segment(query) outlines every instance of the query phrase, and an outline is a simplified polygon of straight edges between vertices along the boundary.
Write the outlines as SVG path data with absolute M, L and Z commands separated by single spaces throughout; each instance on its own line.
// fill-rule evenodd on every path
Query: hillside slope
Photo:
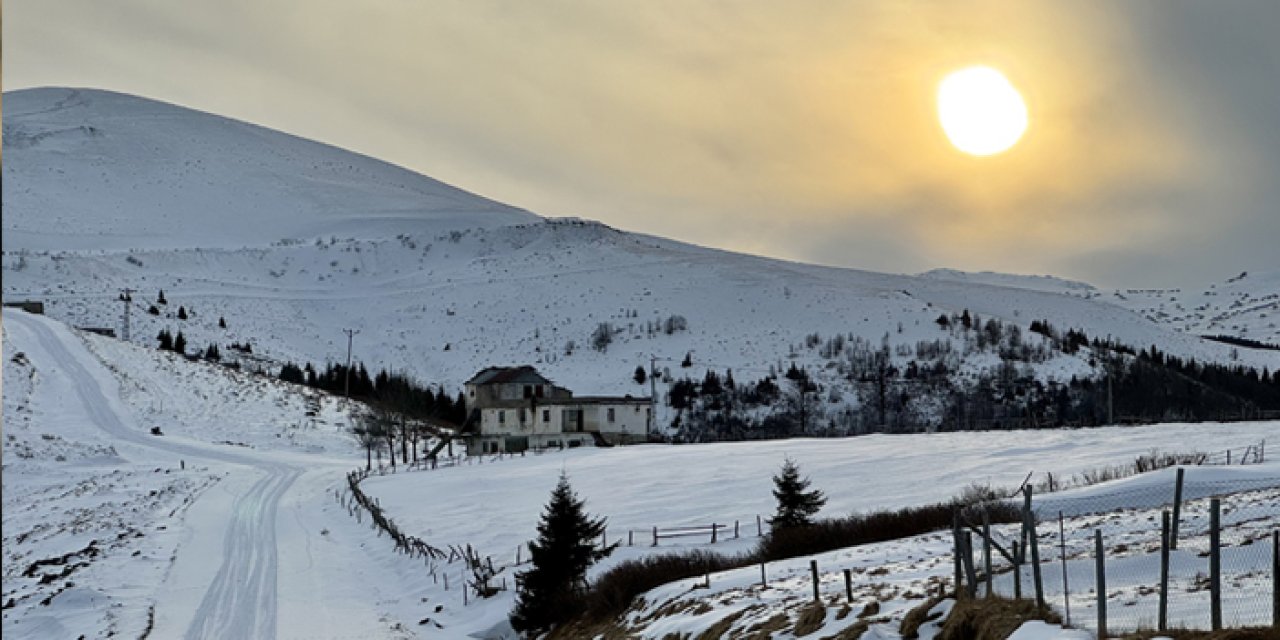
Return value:
M 946 365 L 966 381 L 1001 364 L 994 350 L 972 348 L 973 337 L 937 325 L 937 317 L 968 312 L 1027 330 L 1033 320 L 1047 320 L 1060 330 L 1073 329 L 1186 358 L 1280 368 L 1280 352 L 1233 348 L 1173 330 L 1094 295 L 1065 295 L 1063 291 L 1090 291 L 1065 281 L 1043 279 L 1044 292 L 1015 279 L 895 275 L 807 265 L 716 250 L 617 230 L 581 220 L 545 220 L 362 156 L 199 112 L 106 92 L 44 89 L 11 93 L 4 123 L 4 298 L 44 300 L 50 315 L 77 325 L 122 328 L 121 289 L 131 288 L 132 341 L 152 345 L 159 330 L 183 331 L 191 350 L 251 342 L 255 356 L 245 364 L 276 370 L 283 361 L 342 362 L 346 356 L 346 329 L 355 329 L 354 358 L 374 368 L 403 371 L 456 392 L 461 381 L 485 366 L 529 363 L 578 393 L 648 395 L 650 386 L 631 381 L 635 369 L 653 361 L 676 378 L 732 369 L 740 382 L 779 373 L 793 363 L 807 368 L 823 386 L 832 412 L 860 406 L 847 353 L 823 354 L 822 344 L 834 340 L 887 348 L 900 371 L 916 358 L 920 344 L 942 341 L 955 347 Z M 1102 376 L 1101 364 L 1087 352 L 1038 358 L 1026 373 L 1043 382 Z M 1024 341 L 1039 349 L 1046 341 L 1028 332 Z M 938 406 L 922 406 L 919 412 L 936 415 Z
M 278 240 L 328 235 L 384 237 L 421 228 L 486 226 L 536 220 L 535 216 L 374 159 L 235 120 L 133 96 L 92 89 L 40 88 L 6 93 L 3 126 L 4 166 L 4 250 L 117 250 L 147 248 L 263 246 Z

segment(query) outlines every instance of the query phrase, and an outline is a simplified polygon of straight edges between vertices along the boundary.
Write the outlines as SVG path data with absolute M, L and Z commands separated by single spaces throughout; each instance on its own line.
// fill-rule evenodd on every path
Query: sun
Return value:
M 975 66 L 956 71 L 946 76 L 939 85 L 937 97 L 939 119 L 944 132 L 953 145 L 963 152 L 977 156 L 989 156 L 1005 151 L 1014 145 L 1025 132 L 1028 122 L 1027 108 L 1019 92 L 999 70 L 983 66 Z

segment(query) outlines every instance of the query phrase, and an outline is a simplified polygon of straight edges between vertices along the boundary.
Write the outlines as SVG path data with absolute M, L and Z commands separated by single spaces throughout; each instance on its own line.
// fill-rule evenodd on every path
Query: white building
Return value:
M 486 368 L 465 383 L 465 396 L 471 429 L 467 447 L 470 454 L 524 451 L 530 449 L 625 444 L 645 441 L 649 430 L 651 406 L 649 398 L 591 396 L 574 397 L 569 390 L 556 386 L 530 366 Z

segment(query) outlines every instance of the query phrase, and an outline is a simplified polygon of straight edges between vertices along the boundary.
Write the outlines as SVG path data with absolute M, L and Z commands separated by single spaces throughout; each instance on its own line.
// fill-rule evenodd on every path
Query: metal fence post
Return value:
M 1170 517 L 1169 510 L 1163 510 L 1162 515 L 1161 548 L 1160 589 L 1157 631 L 1165 631 L 1167 626 L 1168 585 L 1169 571 Z
M 1034 585 L 1037 606 L 1042 609 L 1046 607 L 1045 603 L 1038 549 L 1038 536 L 1036 531 L 1035 516 L 1031 509 L 1032 493 L 1032 487 L 1028 484 L 1025 489 L 1026 501 L 1025 525 L 1028 531 L 1028 539 L 1030 546 Z
M 1014 599 L 1022 599 L 1021 579 L 1022 551 L 1019 546 L 1019 541 L 1011 541 L 1011 545 L 1014 558 Z
M 962 544 L 960 534 L 960 520 L 959 511 L 953 512 L 953 535 L 954 567 L 955 597 L 957 601 L 962 600 L 963 586 L 962 563 Z
M 973 553 L 972 536 L 970 532 L 965 531 L 962 537 L 964 548 L 964 565 L 968 586 L 968 596 L 971 598 L 976 597 L 978 586 L 976 572 L 973 559 Z
M 843 570 L 845 582 L 846 595 L 848 603 L 852 603 L 852 583 L 851 570 L 847 568 Z
M 819 584 L 819 578 L 817 562 L 816 560 L 810 560 L 810 566 L 813 583 L 813 593 L 815 602 L 820 601 Z
M 1060 539 L 1060 557 L 1062 569 L 1064 607 L 1065 615 L 1065 626 L 1069 628 L 1071 624 L 1070 607 L 1070 601 L 1069 597 L 1070 593 L 1068 578 L 1064 519 L 1062 511 L 1059 511 Z
M 1175 488 L 1170 539 L 1170 549 L 1177 550 L 1177 542 L 1181 508 L 1185 468 L 1179 467 L 1176 472 Z
M 983 539 L 984 568 L 986 587 L 986 597 L 991 597 L 993 594 L 993 584 L 992 555 L 990 537 L 990 530 L 989 517 L 988 513 L 984 510 L 983 515 L 983 531 L 982 535 Z
M 1210 504 L 1210 579 L 1211 611 L 1211 629 L 1215 631 L 1222 629 L 1221 600 L 1220 523 L 1220 502 L 1219 498 L 1212 498 Z
M 1106 594 L 1105 571 L 1105 557 L 1101 529 L 1095 529 L 1095 537 L 1096 577 L 1095 577 L 1097 600 L 1098 638 L 1101 640 L 1107 638 L 1106 623 Z

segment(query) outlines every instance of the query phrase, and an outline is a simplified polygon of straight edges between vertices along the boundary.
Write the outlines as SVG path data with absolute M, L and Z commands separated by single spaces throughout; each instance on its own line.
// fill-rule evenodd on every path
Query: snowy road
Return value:
M 302 467 L 258 456 L 234 454 L 208 447 L 177 442 L 142 434 L 140 428 L 128 426 L 131 422 L 115 394 L 103 388 L 102 377 L 88 370 L 84 364 L 93 358 L 62 326 L 22 314 L 5 314 L 6 331 L 27 337 L 26 344 L 38 344 L 42 353 L 32 355 L 55 367 L 72 392 L 64 401 L 77 405 L 73 409 L 118 441 L 194 461 L 200 460 L 241 466 L 238 474 L 250 473 L 263 476 L 234 498 L 223 536 L 221 563 L 186 627 L 185 638 L 271 638 L 277 636 L 277 574 L 278 558 L 276 526 L 280 501 L 302 472 Z M 185 619 L 188 612 L 165 611 L 165 602 L 159 602 L 156 615 L 171 619 Z M 207 553 L 207 549 L 198 545 L 185 553 Z

